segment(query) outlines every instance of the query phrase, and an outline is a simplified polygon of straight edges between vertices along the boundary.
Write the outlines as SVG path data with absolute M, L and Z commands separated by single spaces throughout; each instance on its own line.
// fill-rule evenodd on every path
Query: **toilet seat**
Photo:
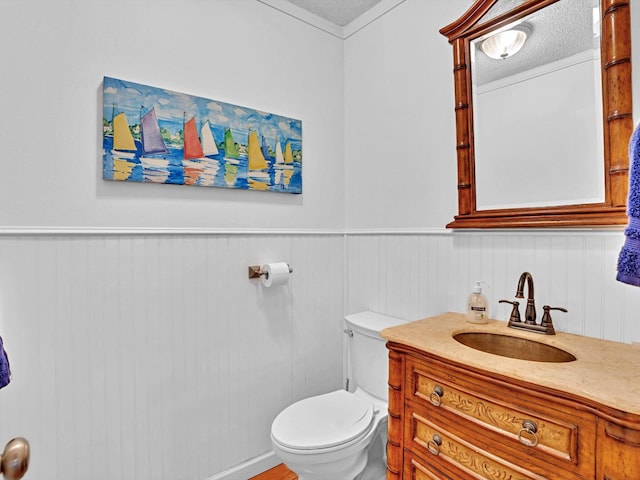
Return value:
M 345 390 L 338 390 L 329 393 L 305 399 L 297 402 L 283 410 L 275 419 L 272 426 L 272 439 L 285 448 L 300 450 L 314 450 L 331 448 L 353 442 L 366 434 L 371 428 L 374 422 L 374 405 Z

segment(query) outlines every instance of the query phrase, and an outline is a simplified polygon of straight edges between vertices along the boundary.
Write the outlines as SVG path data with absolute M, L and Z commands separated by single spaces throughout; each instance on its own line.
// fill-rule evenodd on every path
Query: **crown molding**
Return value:
M 277 10 L 284 14 L 291 16 L 301 21 L 343 40 L 347 38 L 407 0 L 382 0 L 368 11 L 344 27 L 339 26 L 328 21 L 286 0 L 256 0 L 259 2 Z
M 383 16 L 401 4 L 405 2 L 405 0 L 381 0 L 379 3 L 347 25 L 343 29 L 343 39 L 346 39 L 377 19 Z
M 344 37 L 344 30 L 343 28 L 328 21 L 286 0 L 256 0 L 259 2 L 277 10 L 284 14 L 291 16 L 301 21 L 326 32 L 338 38 L 343 39 Z

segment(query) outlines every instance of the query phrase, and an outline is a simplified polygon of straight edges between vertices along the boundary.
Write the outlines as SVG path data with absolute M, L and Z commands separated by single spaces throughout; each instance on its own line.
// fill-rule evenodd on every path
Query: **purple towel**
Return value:
M 8 357 L 4 349 L 3 344 L 2 338 L 0 336 L 0 388 L 5 387 L 10 381 L 10 369 Z
M 629 175 L 629 187 L 627 207 L 627 214 L 629 218 L 628 225 L 625 231 L 626 239 L 619 255 L 617 280 L 635 286 L 640 286 L 640 123 L 634 131 L 631 137 L 629 147 L 630 174 Z

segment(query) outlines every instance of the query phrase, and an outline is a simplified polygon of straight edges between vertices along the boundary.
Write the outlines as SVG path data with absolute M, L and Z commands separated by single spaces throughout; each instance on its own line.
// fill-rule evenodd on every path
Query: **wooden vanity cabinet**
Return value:
M 599 407 L 576 396 L 458 364 L 454 361 L 389 342 L 389 433 L 387 449 L 388 463 L 387 480 L 479 480 L 565 480 L 569 479 L 640 480 L 640 425 L 637 418 L 625 419 L 613 410 Z
M 596 480 L 629 480 L 640 479 L 640 428 L 637 424 L 633 427 L 626 426 L 619 420 L 615 421 L 604 419 L 599 419 L 598 428 L 596 476 Z

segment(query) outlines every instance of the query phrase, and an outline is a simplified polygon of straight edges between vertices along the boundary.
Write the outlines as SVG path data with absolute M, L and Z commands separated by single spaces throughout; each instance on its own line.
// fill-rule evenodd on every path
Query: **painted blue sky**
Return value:
M 130 124 L 139 124 L 140 107 L 144 106 L 144 112 L 155 106 L 157 116 L 164 127 L 175 133 L 182 128 L 183 112 L 187 113 L 187 119 L 194 115 L 198 126 L 208 120 L 214 126 L 232 129 L 232 133 L 254 130 L 260 135 L 273 142 L 277 139 L 291 142 L 293 150 L 301 150 L 302 134 L 302 122 L 291 118 L 234 105 L 223 102 L 107 77 L 104 77 L 104 96 L 103 117 L 111 122 L 114 103 L 117 113 L 125 112 Z M 236 141 L 245 142 L 244 138 L 236 138 Z

